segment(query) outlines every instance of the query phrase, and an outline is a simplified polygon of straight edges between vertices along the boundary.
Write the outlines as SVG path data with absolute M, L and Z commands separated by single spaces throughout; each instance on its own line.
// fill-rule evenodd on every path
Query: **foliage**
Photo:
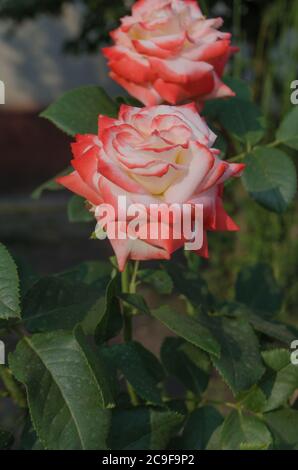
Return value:
M 296 108 L 287 113 L 274 134 L 252 99 L 252 94 L 244 81 L 233 79 L 228 83 L 237 93 L 236 98 L 209 101 L 204 111 L 208 124 L 220 135 L 221 149 L 229 161 L 246 161 L 247 169 L 237 188 L 244 202 L 243 220 L 248 228 L 238 235 L 243 246 L 257 254 L 254 259 L 239 250 L 234 238 L 223 238 L 207 271 L 206 263 L 188 254 L 183 258 L 178 255 L 168 262 L 155 262 L 150 266 L 128 266 L 121 280 L 116 270 L 105 263 L 87 262 L 55 275 L 33 279 L 20 271 L 4 246 L 0 244 L 0 325 L 4 335 L 15 334 L 18 338 L 15 350 L 9 355 L 8 366 L 0 368 L 0 376 L 5 392 L 23 411 L 23 432 L 20 447 L 30 449 L 219 449 L 225 450 L 298 449 L 298 424 L 297 409 L 298 369 L 291 361 L 289 349 L 292 341 L 298 338 L 298 329 L 284 321 L 285 311 L 291 303 L 285 288 L 287 279 L 296 272 L 297 250 L 293 249 L 293 260 L 283 259 L 283 248 L 289 232 L 297 181 L 295 166 L 298 134 Z M 98 114 L 116 115 L 121 100 L 112 100 L 100 87 L 92 86 L 69 91 L 41 114 L 68 134 L 96 132 Z M 160 346 L 160 354 L 156 355 L 133 338 L 133 322 L 138 315 L 162 325 L 169 331 Z M 18 20 L 39 12 L 57 13 L 63 2 L 40 2 L 37 10 L 34 2 L 22 11 L 22 2 L 0 2 L 0 16 L 11 16 Z M 112 23 L 121 12 L 124 5 L 97 1 L 88 3 L 92 15 L 110 30 Z M 75 197 L 69 201 L 68 215 L 71 222 L 88 222 L 90 218 L 83 199 Z M 0 448 L 9 448 L 14 444 L 10 430 L 0 429 Z M 226 186 L 231 206 L 236 210 L 239 203 L 232 185 Z M 88 42 L 88 35 L 94 26 L 101 35 L 106 33 L 93 23 L 83 29 L 81 40 Z M 34 193 L 38 198 L 44 190 L 58 190 L 57 185 L 50 180 Z M 288 276 L 281 285 L 279 273 L 289 266 Z M 93 12 L 100 4 L 105 6 L 101 19 Z M 151 303 L 148 291 L 157 294 L 158 305 Z M 223 268 L 228 264 L 232 265 L 226 277 Z M 269 241 L 264 252 L 261 237 Z M 264 8 L 270 8 L 269 2 L 264 2 Z M 107 23 L 109 11 L 114 13 Z

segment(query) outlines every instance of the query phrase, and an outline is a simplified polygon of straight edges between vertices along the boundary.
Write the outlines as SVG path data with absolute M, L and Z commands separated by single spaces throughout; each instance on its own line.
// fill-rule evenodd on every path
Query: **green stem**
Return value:
M 242 160 L 248 153 L 252 151 L 251 147 L 250 149 L 249 147 L 248 150 L 249 151 L 243 152 L 233 157 L 228 160 L 230 162 L 237 162 L 238 160 Z M 276 140 L 266 145 L 267 148 L 273 148 L 278 146 L 281 145 L 282 142 Z M 255 148 L 257 148 L 256 146 Z
M 135 263 L 133 271 L 131 276 L 131 266 L 129 262 L 128 262 L 125 269 L 122 273 L 121 277 L 122 291 L 124 293 L 135 293 L 136 280 L 138 267 L 138 262 Z M 132 324 L 133 312 L 131 308 L 127 306 L 123 306 L 123 318 L 124 322 L 123 329 L 123 338 L 125 343 L 132 341 L 133 337 L 133 326 Z M 131 402 L 133 406 L 138 406 L 139 402 L 137 395 L 131 384 L 127 380 L 127 390 L 130 397 Z
M 132 274 L 130 283 L 129 288 L 130 293 L 136 293 L 136 285 L 137 275 L 139 267 L 139 261 L 137 261 L 134 263 L 134 267 L 133 272 Z
M 23 393 L 23 392 L 15 380 L 11 372 L 8 368 L 4 366 L 0 366 L 0 378 L 2 381 L 9 395 L 15 402 L 17 404 L 22 408 L 25 408 L 27 405 L 26 399 Z
M 245 152 L 241 153 L 235 156 L 228 160 L 230 162 L 238 162 L 238 161 L 243 159 L 247 154 L 248 153 Z
M 280 145 L 281 143 L 280 141 L 276 140 L 267 145 L 267 147 L 272 148 Z

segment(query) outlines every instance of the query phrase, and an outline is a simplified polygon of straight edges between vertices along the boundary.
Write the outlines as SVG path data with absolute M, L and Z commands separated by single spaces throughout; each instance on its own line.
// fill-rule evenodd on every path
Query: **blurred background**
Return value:
M 62 192 L 45 192 L 40 199 L 32 199 L 30 195 L 35 188 L 65 168 L 70 159 L 69 139 L 46 121 L 38 117 L 38 113 L 65 91 L 81 85 L 99 84 L 114 96 L 124 92 L 108 79 L 104 58 L 100 55 L 100 47 L 109 41 L 108 32 L 117 26 L 120 17 L 129 11 L 131 0 L 0 0 L 0 78 L 6 85 L 6 103 L 0 107 L 1 182 L 0 189 L 0 240 L 8 246 L 22 268 L 46 274 L 63 270 L 85 259 L 107 258 L 111 253 L 109 246 L 102 242 L 90 240 L 93 224 L 70 224 L 67 217 L 67 202 L 70 194 Z M 233 32 L 233 42 L 241 48 L 227 70 L 227 75 L 242 78 L 251 85 L 255 98 L 272 130 L 291 107 L 290 96 L 290 83 L 298 77 L 298 0 L 200 0 L 201 9 L 209 16 L 221 16 L 225 19 L 224 29 Z M 230 295 L 237 271 L 244 265 L 262 261 L 269 262 L 278 280 L 287 292 L 283 314 L 295 321 L 298 293 L 297 262 L 298 258 L 297 223 L 294 218 L 297 207 L 297 200 L 286 214 L 278 215 L 266 211 L 254 203 L 243 190 L 240 182 L 236 182 L 227 188 L 227 207 L 241 226 L 240 234 L 215 234 L 211 238 L 211 260 L 197 262 L 214 293 Z

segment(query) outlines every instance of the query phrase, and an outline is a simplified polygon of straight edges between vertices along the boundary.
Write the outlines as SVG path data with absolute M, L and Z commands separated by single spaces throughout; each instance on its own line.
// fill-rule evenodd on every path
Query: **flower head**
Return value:
M 120 269 L 123 269 L 127 260 L 168 259 L 174 251 L 186 244 L 185 236 L 177 234 L 183 222 L 173 223 L 173 217 L 165 219 L 162 215 L 166 209 L 174 204 L 177 211 L 184 205 L 191 208 L 191 216 L 193 222 L 195 217 L 192 208 L 200 205 L 203 209 L 203 217 L 200 222 L 203 235 L 202 246 L 196 252 L 204 257 L 208 255 L 206 234 L 208 230 L 238 230 L 237 226 L 225 212 L 222 201 L 223 183 L 230 177 L 239 176 L 244 168 L 243 164 L 229 163 L 218 158 L 219 152 L 213 147 L 216 137 L 196 111 L 195 103 L 179 106 L 162 105 L 140 108 L 122 105 L 117 119 L 99 115 L 99 135 L 79 135 L 72 147 L 74 158 L 72 162 L 74 172 L 57 180 L 63 185 L 88 200 L 99 223 L 102 221 L 98 209 L 107 204 L 114 210 L 109 217 L 125 233 L 128 229 L 128 220 L 119 212 L 119 197 L 125 197 L 127 206 L 138 204 L 144 208 L 140 223 L 154 229 L 152 234 L 123 239 L 119 234 L 113 237 L 108 235 L 117 257 Z M 149 209 L 152 204 L 163 206 L 159 219 L 152 220 Z M 160 228 L 169 228 L 169 237 L 161 237 Z
M 231 54 L 237 50 L 231 46 L 231 34 L 219 31 L 223 23 L 222 18 L 206 19 L 201 12 L 196 0 L 138 0 L 132 8 L 132 15 L 122 18 L 122 25 L 111 33 L 115 46 L 103 48 L 103 53 L 107 57 L 110 69 L 110 76 L 123 87 L 133 96 L 146 105 L 155 105 L 164 102 L 176 104 L 195 99 L 199 101 L 219 97 L 234 96 L 232 90 L 221 81 L 224 68 Z

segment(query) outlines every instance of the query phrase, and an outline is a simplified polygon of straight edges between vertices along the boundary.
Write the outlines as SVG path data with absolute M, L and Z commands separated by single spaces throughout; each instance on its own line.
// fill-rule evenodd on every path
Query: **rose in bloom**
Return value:
M 122 18 L 122 25 L 110 33 L 116 45 L 102 49 L 111 70 L 110 76 L 123 87 L 133 96 L 146 105 L 154 105 L 166 102 L 173 104 L 177 104 L 191 100 L 203 100 L 231 96 L 235 94 L 220 80 L 230 55 L 238 49 L 231 46 L 231 34 L 218 31 L 223 23 L 222 18 L 206 19 L 203 15 L 195 0 L 138 0 L 132 8 L 132 15 Z
M 180 206 L 186 203 L 193 207 L 197 204 L 203 205 L 203 220 L 204 244 L 196 253 L 202 256 L 208 256 L 206 231 L 226 230 L 235 231 L 238 227 L 226 213 L 222 203 L 223 183 L 230 177 L 239 176 L 244 168 L 243 164 L 229 163 L 218 158 L 219 151 L 213 148 L 216 137 L 196 111 L 196 104 L 192 103 L 176 107 L 164 105 L 140 108 L 122 105 L 117 119 L 99 115 L 99 135 L 79 135 L 72 147 L 74 158 L 71 162 L 75 172 L 57 179 L 62 185 L 89 201 L 91 209 L 96 215 L 98 206 L 109 204 L 115 209 L 115 221 L 120 224 L 121 218 L 117 209 L 120 196 L 125 196 L 128 204 L 141 204 L 147 208 L 152 204 L 163 204 L 169 207 L 174 204 Z M 134 239 L 109 239 L 117 256 L 120 271 L 124 269 L 127 260 L 169 259 L 172 253 L 185 243 L 185 238 L 175 239 L 170 228 L 171 236 L 167 239 L 160 238 Z M 162 226 L 165 220 L 159 220 L 158 224 Z M 173 221 L 166 222 L 171 225 Z

